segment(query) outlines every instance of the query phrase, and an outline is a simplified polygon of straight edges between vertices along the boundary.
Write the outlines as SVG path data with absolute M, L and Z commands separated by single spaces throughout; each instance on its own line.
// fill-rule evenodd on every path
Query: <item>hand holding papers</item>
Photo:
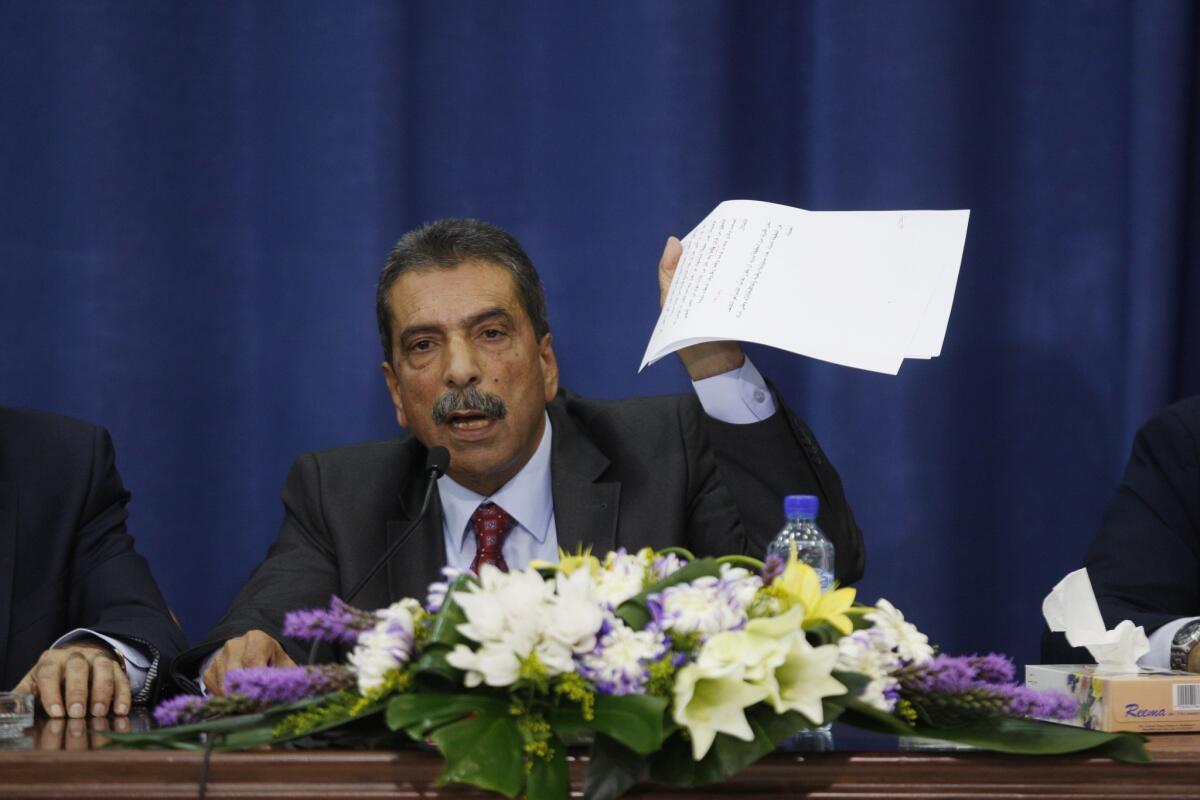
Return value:
M 1055 586 L 1043 601 L 1043 615 L 1051 631 L 1064 632 L 1071 647 L 1086 647 L 1098 663 L 1097 673 L 1138 673 L 1137 660 L 1151 649 L 1142 627 L 1125 620 L 1112 630 L 1106 630 L 1086 568 L 1071 572 Z
M 684 251 L 642 363 L 642 368 L 679 349 L 702 342 L 728 340 L 757 342 L 843 365 L 896 375 L 904 358 L 929 358 L 940 354 L 965 241 L 969 211 L 813 212 L 765 202 L 740 200 L 723 202 L 683 240 Z

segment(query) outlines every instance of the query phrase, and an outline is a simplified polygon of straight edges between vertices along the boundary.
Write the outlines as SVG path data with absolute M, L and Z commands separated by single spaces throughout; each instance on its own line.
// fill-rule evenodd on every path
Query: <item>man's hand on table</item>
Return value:
M 739 343 L 730 341 L 700 343 L 675 351 L 684 365 L 693 381 L 699 381 L 740 368 L 744 362 L 745 356 Z M 682 254 L 682 246 L 678 239 L 671 235 L 668 239 L 658 266 L 658 279 L 660 291 L 660 308 L 665 304 L 667 293 Z
M 112 713 L 119 716 L 127 715 L 131 707 L 131 689 L 122 659 L 103 643 L 76 641 L 62 647 L 46 650 L 37 662 L 14 688 L 14 692 L 29 692 L 37 695 L 44 710 L 53 718 L 61 718 L 65 715 L 75 719 L 81 719 L 88 715 L 100 717 Z
M 224 676 L 231 670 L 253 667 L 269 666 L 284 667 L 296 665 L 276 640 L 261 630 L 252 630 L 242 636 L 228 640 L 204 672 L 203 679 L 206 691 L 214 695 L 224 695 Z

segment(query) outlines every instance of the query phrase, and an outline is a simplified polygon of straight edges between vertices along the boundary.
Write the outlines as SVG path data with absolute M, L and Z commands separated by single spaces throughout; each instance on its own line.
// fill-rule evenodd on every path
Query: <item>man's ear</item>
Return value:
M 543 336 L 539 346 L 539 357 L 544 377 L 545 400 L 548 404 L 557 394 L 559 375 L 556 358 L 552 345 L 552 334 L 548 332 Z
M 396 417 L 399 425 L 404 428 L 407 428 L 407 421 L 402 402 L 402 394 L 396 374 L 391 365 L 385 361 L 381 365 L 390 396 L 396 412 Z

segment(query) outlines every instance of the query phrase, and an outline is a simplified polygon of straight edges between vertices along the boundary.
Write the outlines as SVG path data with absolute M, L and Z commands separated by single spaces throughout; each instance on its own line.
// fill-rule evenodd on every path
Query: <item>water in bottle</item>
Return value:
M 812 495 L 787 495 L 784 500 L 785 525 L 768 546 L 768 554 L 775 553 L 786 561 L 793 546 L 796 551 L 798 560 L 811 566 L 819 577 L 822 591 L 829 590 L 834 578 L 834 547 L 817 524 L 817 516 L 819 508 L 819 498 Z

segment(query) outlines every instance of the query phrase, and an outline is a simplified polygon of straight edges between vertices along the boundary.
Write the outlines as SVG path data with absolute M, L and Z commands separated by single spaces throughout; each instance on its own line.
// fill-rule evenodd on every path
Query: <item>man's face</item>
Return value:
M 517 473 L 535 452 L 544 431 L 544 407 L 558 392 L 558 371 L 549 333 L 538 342 L 509 270 L 490 262 L 470 260 L 448 269 L 436 267 L 403 273 L 388 291 L 393 328 L 391 363 L 382 365 L 400 425 L 410 430 L 426 447 L 445 446 L 451 455 L 448 473 L 456 482 L 486 496 L 495 492 Z

